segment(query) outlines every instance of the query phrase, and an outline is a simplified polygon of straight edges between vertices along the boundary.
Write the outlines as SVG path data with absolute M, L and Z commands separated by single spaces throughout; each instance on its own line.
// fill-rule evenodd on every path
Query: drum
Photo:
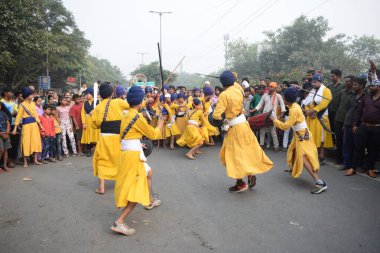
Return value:
M 248 118 L 248 121 L 250 126 L 252 130 L 257 130 L 263 127 L 266 127 L 273 126 L 273 122 L 269 117 L 272 112 L 272 110 L 269 111 L 269 112 L 256 115 L 257 116 L 252 116 Z
M 222 120 L 217 120 L 213 118 L 213 112 L 214 111 L 210 112 L 208 116 L 208 120 L 211 125 L 215 127 L 221 127 L 223 125 L 225 117 L 225 115 L 223 112 L 222 116 Z
M 151 140 L 147 139 L 142 139 L 141 142 L 142 145 L 143 143 L 143 150 L 145 157 L 147 157 L 152 153 L 153 149 L 153 144 Z

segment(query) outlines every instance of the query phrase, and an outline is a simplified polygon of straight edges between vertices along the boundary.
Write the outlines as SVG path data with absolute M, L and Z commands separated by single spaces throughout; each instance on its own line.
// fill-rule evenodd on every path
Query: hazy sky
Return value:
M 159 15 L 149 13 L 150 10 L 159 11 L 169 11 L 174 12 L 162 16 L 162 39 L 163 61 L 164 68 L 171 70 L 175 67 L 182 57 L 186 56 L 183 65 L 183 70 L 190 73 L 207 73 L 217 70 L 224 65 L 224 34 L 229 34 L 231 39 L 242 37 L 254 43 L 264 39 L 263 31 L 273 30 L 289 24 L 296 18 L 302 14 L 312 17 L 323 15 L 333 29 L 329 34 L 344 33 L 350 36 L 368 34 L 380 38 L 380 30 L 374 25 L 379 22 L 377 18 L 380 7 L 380 1 L 374 0 L 316 0 L 312 1 L 306 0 L 199 0 L 180 1 L 168 0 L 141 0 L 137 1 L 123 0 L 63 0 L 64 5 L 73 13 L 80 29 L 85 32 L 86 38 L 93 42 L 89 52 L 96 57 L 108 59 L 111 63 L 120 67 L 123 73 L 127 75 L 141 63 L 141 56 L 137 52 L 149 53 L 144 56 L 144 64 L 158 60 L 157 42 L 159 41 Z

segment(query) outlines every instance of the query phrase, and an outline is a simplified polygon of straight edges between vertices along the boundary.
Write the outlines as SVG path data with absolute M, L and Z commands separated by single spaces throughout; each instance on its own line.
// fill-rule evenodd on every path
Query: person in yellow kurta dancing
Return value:
M 150 192 L 147 176 L 151 170 L 149 166 L 146 162 L 146 158 L 143 152 L 140 140 L 144 135 L 153 140 L 161 137 L 161 132 L 164 122 L 160 116 L 156 129 L 149 125 L 145 119 L 138 111 L 141 110 L 144 93 L 142 89 L 138 86 L 132 86 L 127 95 L 127 100 L 131 107 L 128 113 L 123 117 L 120 130 L 121 144 L 121 161 L 117 176 L 115 188 L 115 203 L 118 208 L 125 207 L 120 216 L 114 223 L 110 230 L 126 235 L 134 235 L 135 229 L 129 227 L 125 224 L 125 220 L 138 203 L 144 206 L 148 206 L 152 204 L 152 195 Z
M 44 130 L 41 124 L 39 117 L 36 110 L 36 106 L 34 102 L 32 102 L 33 98 L 33 90 L 28 87 L 24 87 L 22 90 L 22 96 L 25 100 L 20 104 L 18 113 L 17 114 L 15 122 L 15 127 L 12 133 L 14 136 L 17 132 L 17 126 L 22 122 L 21 140 L 21 144 L 24 162 L 24 167 L 28 167 L 27 159 L 30 155 L 34 154 L 34 164 L 39 165 L 43 164 L 38 161 L 38 153 L 42 151 L 41 143 L 41 139 L 39 130 L 39 126 L 43 132 Z
M 328 105 L 332 99 L 332 95 L 330 90 L 324 86 L 323 82 L 323 78 L 321 74 L 315 73 L 312 79 L 312 84 L 313 88 L 309 94 L 306 98 L 304 102 L 307 116 L 306 121 L 311 133 L 312 133 L 314 142 L 319 150 L 319 155 L 320 165 L 325 165 L 325 161 L 324 148 L 332 148 L 333 146 L 332 134 L 328 131 L 330 128 L 330 124 L 328 116 Z M 326 126 L 322 126 L 323 123 Z
M 191 149 L 186 155 L 190 160 L 195 160 L 195 154 L 201 154 L 200 148 L 203 144 L 204 140 L 202 133 L 201 126 L 205 124 L 205 119 L 203 113 L 201 102 L 198 98 L 194 98 L 192 103 L 193 103 L 192 107 L 195 108 L 189 112 L 189 116 L 186 127 L 185 131 L 177 142 L 178 145 L 182 147 L 186 145 Z
M 96 146 L 93 159 L 94 175 L 99 177 L 99 187 L 95 192 L 99 194 L 104 194 L 105 190 L 105 185 L 104 187 L 105 180 L 116 180 L 117 172 L 120 162 L 120 153 L 121 155 L 119 136 L 121 122 L 123 110 L 128 110 L 129 108 L 127 101 L 120 99 L 112 99 L 114 88 L 108 83 L 100 84 L 99 93 L 102 100 L 98 106 L 94 109 L 92 117 L 92 127 L 96 129 L 100 129 L 100 134 L 98 142 Z
M 205 123 L 205 127 L 206 125 L 209 140 L 206 140 L 209 146 L 214 146 L 215 144 L 213 137 L 214 135 L 215 137 L 219 135 L 219 129 L 211 125 L 208 120 L 208 115 L 211 111 L 211 97 L 214 93 L 212 89 L 210 87 L 206 87 L 203 89 L 204 95 L 204 101 L 203 105 L 204 107 L 203 109 L 205 117 L 206 122 Z
M 266 155 L 259 145 L 256 138 L 244 116 L 243 109 L 243 94 L 240 89 L 234 86 L 235 78 L 231 71 L 227 70 L 220 75 L 219 79 L 225 89 L 219 96 L 213 115 L 213 119 L 218 120 L 222 120 L 222 114 L 224 113 L 229 126 L 228 131 L 224 139 L 220 154 L 221 163 L 226 167 L 227 176 L 237 180 L 236 185 L 229 188 L 230 192 L 242 192 L 254 187 L 256 183 L 256 174 L 264 173 L 268 171 L 273 167 L 273 163 Z M 248 186 L 243 180 L 244 177 L 248 177 Z
M 86 156 L 89 157 L 91 156 L 91 152 L 93 145 L 97 143 L 99 138 L 99 129 L 96 129 L 91 126 L 92 124 L 92 115 L 94 108 L 94 91 L 93 87 L 90 87 L 85 90 L 86 101 L 83 106 L 81 112 L 81 117 L 83 124 L 83 131 L 81 141 L 81 143 L 85 145 L 86 147 Z
M 312 188 L 311 193 L 318 194 L 328 189 L 325 182 L 320 179 L 317 173 L 319 169 L 318 155 L 317 148 L 313 140 L 312 133 L 309 132 L 301 107 L 296 102 L 298 91 L 295 87 L 291 87 L 284 92 L 285 104 L 289 109 L 289 118 L 284 122 L 277 120 L 275 115 L 271 114 L 270 117 L 276 127 L 283 130 L 293 129 L 293 139 L 287 151 L 287 163 L 290 168 L 292 165 L 292 170 L 289 171 L 285 170 L 285 172 L 291 172 L 292 177 L 297 178 L 301 175 L 304 166 L 316 182 L 315 186 Z

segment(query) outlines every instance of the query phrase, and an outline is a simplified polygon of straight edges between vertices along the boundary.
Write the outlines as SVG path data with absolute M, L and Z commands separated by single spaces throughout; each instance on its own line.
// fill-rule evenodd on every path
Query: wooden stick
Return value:
M 172 70 L 169 76 L 165 81 L 164 83 L 166 84 L 173 76 L 175 73 L 177 69 L 181 64 L 182 62 L 185 58 L 185 56 L 184 56 L 174 69 L 175 70 Z

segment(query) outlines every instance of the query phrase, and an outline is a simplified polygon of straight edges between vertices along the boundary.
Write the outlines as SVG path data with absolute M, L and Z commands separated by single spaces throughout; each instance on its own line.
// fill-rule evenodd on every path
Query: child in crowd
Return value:
M 54 122 L 55 135 L 53 147 L 55 148 L 53 150 L 55 159 L 62 161 L 62 132 L 57 117 L 58 119 L 58 113 L 55 107 L 52 107 L 52 111 L 51 116 L 53 118 Z
M 49 157 L 48 161 L 52 162 L 56 162 L 54 158 L 54 151 L 53 153 L 54 147 L 55 130 L 54 125 L 54 119 L 51 115 L 51 111 L 52 107 L 49 105 L 43 105 L 44 114 L 39 116 L 41 124 L 42 125 L 44 130 L 41 130 L 41 136 L 43 144 L 43 149 L 41 158 L 43 163 L 46 164 L 48 163 L 46 158 L 49 153 Z
M 4 104 L 4 103 L 0 102 L 0 159 L 3 158 L 3 164 L 2 168 L 0 165 L 0 172 L 4 171 L 8 172 L 9 170 L 8 165 L 7 167 L 8 161 L 8 151 L 11 147 L 10 136 L 9 137 L 10 129 L 10 125 L 11 115 Z
M 66 140 L 66 136 L 68 135 L 73 152 L 73 156 L 77 156 L 77 153 L 75 140 L 73 130 L 73 124 L 71 119 L 69 115 L 70 110 L 70 106 L 69 106 L 66 98 L 65 97 L 61 97 L 59 103 L 60 101 L 60 105 L 56 108 L 58 113 L 58 118 L 62 132 L 62 146 L 64 154 L 64 157 L 69 157 L 69 153 Z
M 83 127 L 82 122 L 81 113 L 83 105 L 80 95 L 74 93 L 73 98 L 75 104 L 71 107 L 70 112 L 70 116 L 73 123 L 74 132 L 75 140 L 79 154 L 82 154 L 82 146 L 81 142 L 82 136 L 82 131 Z
M 94 91 L 92 87 L 88 87 L 85 92 L 86 102 L 85 101 L 81 110 L 81 119 L 83 124 L 83 128 L 81 142 L 86 148 L 86 156 L 89 157 L 91 156 L 92 145 L 97 143 L 99 138 L 99 129 L 96 129 L 91 126 L 92 116 L 92 115 L 94 108 Z

